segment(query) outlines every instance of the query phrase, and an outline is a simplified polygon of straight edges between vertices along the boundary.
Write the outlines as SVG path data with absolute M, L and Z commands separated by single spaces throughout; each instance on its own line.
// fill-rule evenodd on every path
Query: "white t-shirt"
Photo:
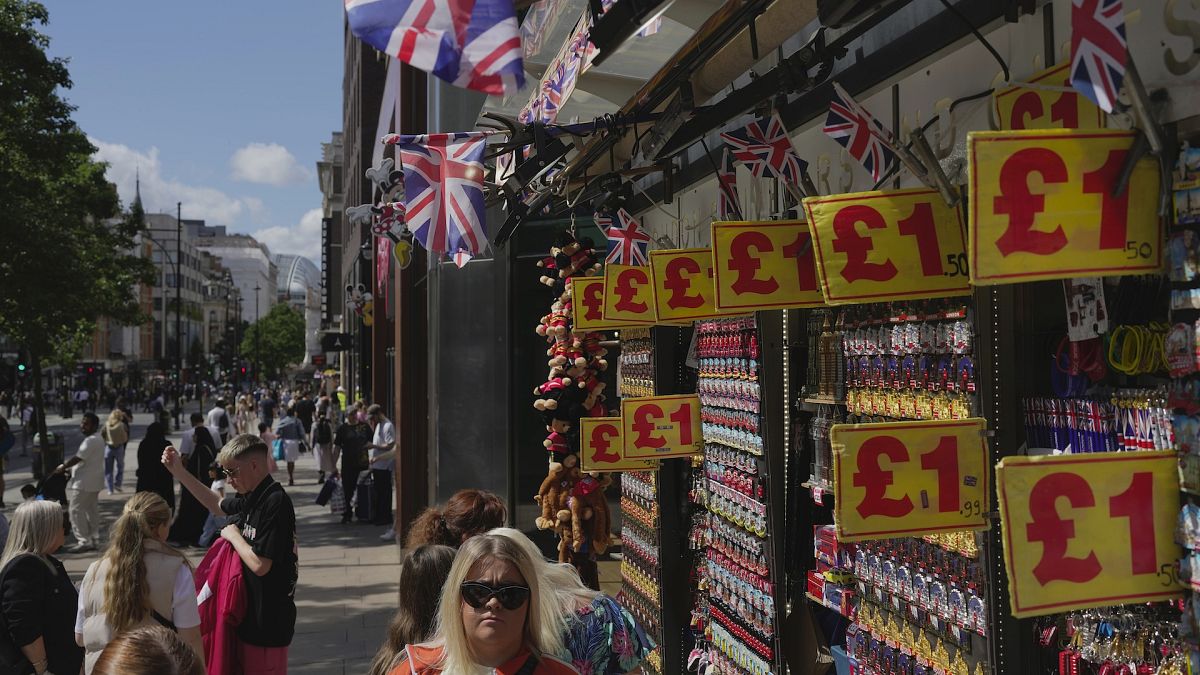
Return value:
M 105 443 L 98 434 L 93 434 L 82 440 L 76 455 L 83 461 L 72 468 L 72 475 L 67 488 L 83 492 L 98 492 L 104 488 L 104 459 Z
M 173 587 L 172 614 L 170 620 L 179 629 L 191 628 L 200 626 L 201 622 L 198 611 L 198 606 L 193 575 L 187 565 L 180 565 Z M 83 633 L 85 594 L 80 593 L 75 626 L 75 633 L 79 634 Z
M 392 422 L 386 420 L 376 425 L 373 438 L 373 444 L 380 445 L 394 444 L 394 426 Z M 386 470 L 394 470 L 394 458 L 389 460 L 371 465 L 371 469 Z M 381 450 L 373 447 L 370 453 L 370 458 L 373 459 L 381 454 L 395 450 L 394 445 L 388 450 Z
M 219 436 L 220 422 L 222 417 L 229 418 L 224 408 L 219 407 L 215 407 L 207 413 L 206 422 L 206 426 L 210 429 L 210 433 L 216 429 L 216 435 L 214 438 L 217 443 L 220 443 L 220 434 Z M 227 422 L 226 432 L 231 433 L 230 423 Z

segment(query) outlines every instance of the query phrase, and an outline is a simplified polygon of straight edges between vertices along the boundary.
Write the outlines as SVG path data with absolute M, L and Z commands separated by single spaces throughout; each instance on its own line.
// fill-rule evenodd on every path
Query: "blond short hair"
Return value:
M 220 451 L 217 457 L 217 462 L 223 465 L 228 461 L 241 459 L 246 455 L 254 453 L 268 454 L 267 444 L 259 436 L 252 434 L 239 434 L 228 441 Z

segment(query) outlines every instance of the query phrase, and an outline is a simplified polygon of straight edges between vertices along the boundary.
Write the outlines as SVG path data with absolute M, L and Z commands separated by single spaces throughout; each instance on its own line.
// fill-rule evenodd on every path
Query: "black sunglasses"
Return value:
M 475 609 L 480 609 L 489 602 L 494 596 L 506 610 L 515 610 L 522 606 L 528 599 L 530 595 L 530 587 L 519 585 L 514 585 L 495 587 L 480 582 L 466 582 L 460 585 L 460 590 L 463 601 Z

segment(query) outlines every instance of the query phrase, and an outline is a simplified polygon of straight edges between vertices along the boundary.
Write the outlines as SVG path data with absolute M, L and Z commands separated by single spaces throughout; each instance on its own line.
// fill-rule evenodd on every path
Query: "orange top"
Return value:
M 401 662 L 387 674 L 390 675 L 438 675 L 443 672 L 434 665 L 441 660 L 444 648 L 425 645 L 406 645 Z M 549 656 L 542 656 L 530 675 L 580 675 L 578 670 L 565 662 Z M 523 648 L 514 658 L 494 669 L 494 675 L 518 675 L 531 655 L 529 648 Z

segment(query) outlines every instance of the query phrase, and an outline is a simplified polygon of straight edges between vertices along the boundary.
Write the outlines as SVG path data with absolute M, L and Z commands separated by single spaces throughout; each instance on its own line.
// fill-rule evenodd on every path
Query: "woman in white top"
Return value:
M 78 612 L 75 626 L 76 642 L 85 648 L 85 672 L 90 673 L 105 646 L 116 636 L 128 630 L 145 626 L 162 625 L 177 631 L 180 637 L 200 655 L 204 654 L 192 569 L 189 562 L 183 554 L 165 544 L 172 512 L 160 495 L 140 491 L 128 501 L 112 529 L 109 546 L 104 557 L 89 567 L 80 587 Z

